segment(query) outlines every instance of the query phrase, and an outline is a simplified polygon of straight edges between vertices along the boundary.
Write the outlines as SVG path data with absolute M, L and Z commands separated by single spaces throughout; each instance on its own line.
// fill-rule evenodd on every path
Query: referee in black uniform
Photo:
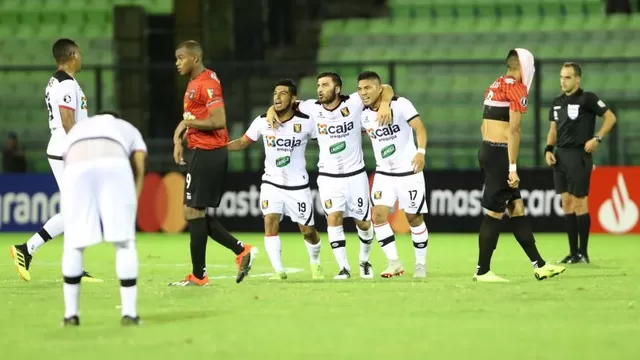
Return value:
M 592 155 L 597 149 L 603 138 L 610 132 L 616 121 L 616 116 L 595 93 L 584 91 L 580 86 L 582 71 L 578 63 L 568 62 L 562 66 L 560 75 L 563 94 L 555 98 L 549 113 L 550 126 L 545 151 L 545 162 L 553 168 L 555 188 L 556 192 L 561 194 L 563 210 L 565 214 L 566 228 L 571 253 L 560 262 L 567 264 L 580 263 L 589 263 L 588 243 L 591 221 L 588 209 L 588 198 L 591 172 L 593 167 Z M 595 134 L 595 124 L 596 116 L 603 116 L 604 122 L 597 134 Z

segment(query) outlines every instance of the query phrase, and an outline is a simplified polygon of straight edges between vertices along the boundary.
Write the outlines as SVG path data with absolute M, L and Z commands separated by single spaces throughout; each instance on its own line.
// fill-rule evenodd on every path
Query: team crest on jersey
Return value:
M 86 110 L 88 108 L 87 103 L 87 99 L 84 95 L 81 99 L 81 109 Z
M 325 201 L 324 200 L 324 205 L 326 209 L 330 209 L 332 206 L 332 200 L 330 199 Z
M 207 92 L 209 99 L 212 99 L 214 95 L 214 89 L 207 89 Z
M 569 104 L 567 107 L 567 114 L 570 119 L 573 120 L 577 119 L 579 112 L 580 105 L 576 104 Z
M 293 124 L 293 129 L 294 133 L 300 133 L 302 130 L 301 124 L 297 123 L 295 124 Z
M 262 208 L 263 209 L 267 209 L 268 207 L 268 200 L 263 200 L 261 204 Z
M 350 112 L 348 108 L 346 107 L 341 109 L 341 113 L 343 117 L 348 117 L 350 114 Z
M 373 196 L 374 200 L 378 200 L 381 199 L 381 191 L 375 191 Z
M 188 96 L 189 100 L 193 100 L 194 99 L 196 90 L 195 89 L 191 89 Z

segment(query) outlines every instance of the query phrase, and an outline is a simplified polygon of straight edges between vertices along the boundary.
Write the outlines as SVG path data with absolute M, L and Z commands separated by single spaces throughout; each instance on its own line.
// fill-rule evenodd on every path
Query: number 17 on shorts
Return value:
M 374 206 L 385 206 L 393 208 L 397 200 L 398 207 L 407 213 L 412 214 L 424 214 L 428 213 L 428 207 L 426 201 L 426 188 L 423 174 L 421 173 L 404 176 L 390 176 L 377 173 L 374 178 L 372 189 L 372 199 Z

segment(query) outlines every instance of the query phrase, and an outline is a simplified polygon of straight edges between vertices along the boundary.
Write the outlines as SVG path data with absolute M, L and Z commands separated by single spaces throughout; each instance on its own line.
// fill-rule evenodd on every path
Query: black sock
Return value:
M 204 278 L 204 275 L 206 271 L 206 251 L 208 231 L 207 220 L 206 218 L 189 219 L 188 221 L 190 236 L 190 245 L 192 265 L 192 271 L 193 275 L 200 279 Z
M 578 254 L 578 221 L 575 213 L 571 213 L 569 214 L 565 214 L 565 226 L 568 237 L 569 245 L 570 249 L 570 253 L 573 257 Z
M 38 233 L 38 235 L 42 238 L 45 243 L 52 239 L 51 235 L 47 232 L 47 230 L 43 227 Z
M 211 216 L 207 215 L 208 229 L 208 233 L 210 237 L 221 245 L 231 250 L 237 255 L 241 254 L 244 250 L 244 246 L 242 242 L 241 242 L 227 231 L 218 220 L 215 216 Z
M 538 251 L 530 224 L 524 216 L 511 217 L 510 221 L 512 225 L 512 231 L 516 239 L 523 249 L 535 268 L 543 267 L 546 264 Z
M 591 214 L 588 213 L 577 216 L 577 227 L 579 235 L 579 253 L 585 256 L 588 256 L 588 244 L 590 232 L 591 220 L 590 215 Z
M 500 225 L 501 219 L 497 219 L 485 214 L 479 233 L 479 239 L 478 243 L 479 247 L 479 255 L 476 273 L 478 275 L 486 274 L 490 269 L 491 260 L 493 252 L 497 246 L 497 244 L 500 232 Z

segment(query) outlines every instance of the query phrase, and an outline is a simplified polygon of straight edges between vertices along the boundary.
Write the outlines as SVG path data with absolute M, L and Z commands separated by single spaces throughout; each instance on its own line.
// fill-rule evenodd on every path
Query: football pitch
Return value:
M 306 248 L 297 234 L 283 234 L 283 259 L 290 278 L 282 282 L 267 279 L 272 271 L 260 234 L 240 234 L 240 239 L 258 246 L 261 251 L 248 278 L 236 285 L 234 255 L 211 240 L 208 245 L 208 268 L 212 283 L 206 287 L 167 287 L 168 282 L 179 280 L 189 272 L 189 235 L 139 234 L 138 244 L 140 262 L 139 293 L 139 313 L 144 322 L 139 328 L 120 327 L 119 292 L 115 272 L 113 248 L 106 243 L 86 250 L 85 269 L 106 282 L 81 286 L 81 327 L 61 328 L 63 307 L 60 263 L 62 242 L 59 238 L 41 248 L 32 262 L 32 282 L 26 283 L 18 277 L 8 253 L 10 244 L 23 242 L 29 234 L 1 234 L 0 243 L 3 247 L 0 268 L 1 359 L 211 359 L 323 359 L 523 359 L 637 359 L 640 350 L 640 236 L 591 235 L 591 264 L 571 265 L 563 275 L 542 282 L 536 281 L 527 258 L 511 234 L 502 234 L 491 269 L 512 282 L 504 284 L 478 284 L 471 281 L 477 256 L 477 242 L 475 234 L 430 234 L 427 280 L 413 282 L 413 248 L 409 236 L 398 237 L 398 251 L 408 273 L 402 278 L 362 280 L 357 277 L 358 239 L 349 233 L 347 243 L 353 278 L 344 282 L 331 279 L 338 269 L 324 233 L 321 257 L 327 280 L 311 281 Z M 546 261 L 555 261 L 567 254 L 565 234 L 543 234 L 536 238 Z M 381 248 L 374 243 L 371 262 L 377 275 L 385 264 Z

